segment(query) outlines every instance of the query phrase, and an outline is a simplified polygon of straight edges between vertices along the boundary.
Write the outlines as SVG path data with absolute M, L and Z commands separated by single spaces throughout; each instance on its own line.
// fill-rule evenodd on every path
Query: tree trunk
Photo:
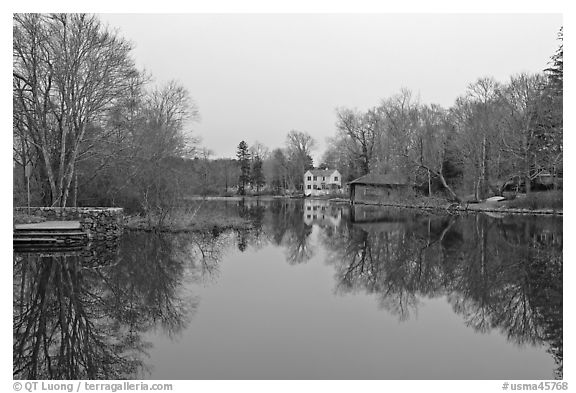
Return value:
M 22 153 L 21 151 L 22 157 L 22 176 L 23 184 L 25 184 L 29 185 L 29 173 L 27 173 L 27 159 L 26 148 L 24 143 L 24 139 L 21 135 L 21 141 Z M 30 200 L 29 193 L 29 189 L 28 187 L 27 195 L 28 205 Z
M 478 183 L 477 194 L 477 199 L 481 200 L 485 199 L 487 193 L 488 173 L 487 160 L 488 162 L 487 155 L 487 139 L 484 135 L 482 142 L 482 153 L 480 167 L 480 174 Z
M 45 199 L 50 205 L 54 206 L 58 201 L 53 199 L 58 195 L 58 191 L 56 187 L 56 183 L 54 178 L 54 174 L 52 170 L 49 153 L 46 145 L 43 145 L 41 149 L 41 153 L 43 160 L 43 165 L 47 176 L 51 194 L 49 198 L 45 194 Z
M 75 171 L 74 178 L 74 188 L 72 204 L 73 207 L 77 207 L 77 203 L 78 187 L 78 180 L 77 171 Z
M 438 172 L 437 174 L 442 184 L 448 192 L 449 192 L 453 199 L 459 203 L 463 202 L 451 188 L 447 183 L 441 172 Z
M 432 173 L 439 178 L 443 186 L 448 192 L 453 199 L 459 203 L 463 202 L 462 201 L 447 183 L 442 173 L 442 168 L 438 171 L 433 170 L 427 166 L 421 163 L 418 163 L 419 166 L 427 170 L 431 173 Z
M 530 168 L 529 154 L 527 152 L 525 160 L 525 171 L 524 175 L 525 179 L 525 190 L 527 195 L 530 194 L 531 190 Z

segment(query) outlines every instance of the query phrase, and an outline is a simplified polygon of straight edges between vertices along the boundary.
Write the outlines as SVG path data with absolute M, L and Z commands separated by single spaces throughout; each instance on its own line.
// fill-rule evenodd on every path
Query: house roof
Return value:
M 335 169 L 329 170 L 331 169 L 326 170 L 316 169 L 312 169 L 307 171 L 307 172 L 311 172 L 313 176 L 329 176 L 333 174 L 333 173 L 337 171 Z
M 349 182 L 348 184 L 352 184 L 373 185 L 377 186 L 380 185 L 408 185 L 407 181 L 399 176 L 391 174 L 385 174 L 383 175 L 370 173 L 360 177 Z

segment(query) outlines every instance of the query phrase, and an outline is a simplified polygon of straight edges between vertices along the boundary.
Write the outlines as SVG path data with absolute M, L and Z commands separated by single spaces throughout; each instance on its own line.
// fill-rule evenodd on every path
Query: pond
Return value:
M 13 254 L 13 374 L 15 379 L 334 379 L 562 379 L 563 330 L 562 297 L 562 218 L 472 215 L 436 215 L 417 210 L 351 206 L 315 200 L 211 201 L 203 207 L 250 219 L 252 229 L 173 234 L 126 232 L 116 244 L 96 245 L 87 249 Z

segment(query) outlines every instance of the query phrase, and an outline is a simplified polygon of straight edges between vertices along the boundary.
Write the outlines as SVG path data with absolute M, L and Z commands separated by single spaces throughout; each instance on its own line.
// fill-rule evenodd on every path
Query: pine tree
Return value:
M 563 169 L 563 28 L 561 27 L 558 34 L 558 39 L 560 43 L 559 47 L 556 52 L 551 58 L 551 67 L 544 70 L 548 78 L 548 82 L 541 100 L 537 123 L 536 132 L 539 143 L 537 147 L 540 154 L 544 156 L 544 163 L 548 168 L 553 177 L 554 185 L 554 189 L 558 186 L 557 177 L 562 177 Z
M 248 146 L 245 141 L 241 141 L 238 146 L 237 151 L 237 157 L 239 162 L 240 168 L 238 191 L 239 195 L 245 195 L 245 190 L 246 186 L 250 181 L 250 156 L 248 150 Z
M 558 36 L 560 43 L 559 47 L 555 54 L 551 58 L 552 66 L 544 70 L 547 74 L 550 84 L 554 90 L 556 94 L 561 96 L 563 93 L 563 27 L 561 27 Z

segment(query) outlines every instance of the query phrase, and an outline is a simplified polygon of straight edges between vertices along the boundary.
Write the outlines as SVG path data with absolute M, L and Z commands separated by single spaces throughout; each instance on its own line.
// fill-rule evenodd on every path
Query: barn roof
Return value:
M 349 182 L 348 184 L 371 185 L 375 186 L 384 185 L 408 185 L 408 181 L 399 176 L 391 174 L 386 174 L 382 175 L 369 173 L 356 179 Z

